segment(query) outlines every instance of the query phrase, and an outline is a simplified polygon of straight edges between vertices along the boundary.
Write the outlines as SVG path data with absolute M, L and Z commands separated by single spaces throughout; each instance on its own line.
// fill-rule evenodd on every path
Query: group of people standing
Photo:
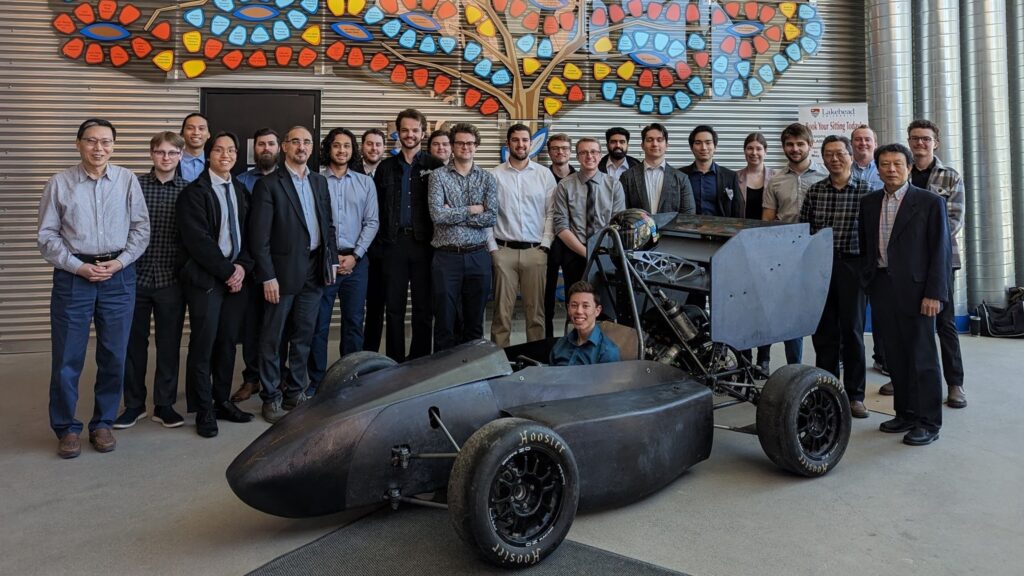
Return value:
M 427 118 L 416 109 L 405 109 L 395 119 L 399 150 L 385 159 L 385 133 L 373 128 L 360 135 L 337 127 L 316 144 L 308 127 L 295 126 L 282 135 L 266 127 L 252 135 L 254 169 L 233 176 L 241 142 L 232 132 L 212 133 L 203 114 L 188 114 L 179 132 L 161 131 L 150 140 L 151 171 L 138 176 L 110 162 L 117 129 L 103 118 L 83 121 L 75 139 L 82 161 L 50 179 L 40 205 L 38 245 L 54 269 L 51 305 L 52 353 L 50 420 L 61 458 L 78 457 L 83 424 L 74 417 L 91 322 L 96 324 L 96 407 L 88 426 L 90 443 L 101 453 L 116 448 L 111 428 L 128 428 L 147 416 L 146 376 L 151 318 L 155 323 L 156 362 L 152 419 L 170 428 L 184 425 L 175 409 L 180 345 L 186 308 L 191 327 L 185 376 L 187 405 L 201 437 L 217 436 L 219 420 L 246 422 L 255 418 L 236 404 L 260 394 L 263 418 L 272 423 L 314 394 L 327 369 L 329 327 L 337 299 L 342 313 L 340 354 L 380 349 L 382 336 L 387 355 L 400 362 L 483 337 L 484 307 L 492 292 L 495 300 L 490 338 L 500 346 L 509 346 L 516 300 L 522 299 L 527 341 L 554 337 L 555 293 L 559 271 L 577 299 L 571 332 L 560 346 L 560 356 L 580 359 L 610 357 L 593 327 L 601 302 L 582 281 L 588 240 L 624 208 L 810 223 L 813 231 L 831 226 L 836 238 L 832 287 L 814 342 L 819 366 L 840 375 L 839 359 L 855 416 L 864 416 L 863 285 L 876 311 L 876 342 L 894 381 L 897 411 L 895 430 L 937 432 L 940 419 L 933 411 L 934 379 L 924 341 L 936 315 L 951 322 L 951 272 L 959 262 L 945 257 L 962 216 L 963 186 L 955 172 L 925 157 L 924 144 L 938 146 L 938 128 L 929 123 L 910 127 L 913 153 L 898 144 L 874 150 L 874 135 L 865 125 L 852 139 L 829 136 L 822 146 L 826 169 L 809 161 L 814 136 L 800 123 L 787 127 L 780 138 L 789 164 L 774 172 L 763 165 L 768 141 L 756 132 L 743 143 L 747 165 L 736 173 L 714 161 L 719 136 L 712 126 L 698 125 L 687 138 L 695 162 L 677 171 L 666 162 L 668 128 L 655 122 L 641 130 L 643 160 L 628 155 L 630 132 L 619 126 L 606 131 L 604 156 L 598 139 L 555 134 L 547 140 L 549 167 L 530 159 L 531 129 L 516 123 L 506 130 L 507 161 L 488 171 L 475 162 L 481 135 L 475 126 L 461 122 L 427 136 Z M 237 343 L 243 343 L 242 385 L 231 395 Z M 802 339 L 785 343 L 787 362 L 800 362 Z M 964 399 L 960 382 L 950 381 L 949 405 Z M 911 294 L 924 298 L 915 317 L 905 314 Z M 318 143 L 323 170 L 315 173 L 307 165 Z M 406 315 L 411 293 L 411 344 L 406 348 Z M 916 226 L 933 224 L 933 212 L 943 215 L 940 231 Z M 946 365 L 947 379 L 955 377 L 959 354 Z M 936 194 L 922 198 L 917 192 L 919 182 Z M 767 346 L 756 359 L 767 368 Z M 568 162 L 574 148 L 578 169 Z

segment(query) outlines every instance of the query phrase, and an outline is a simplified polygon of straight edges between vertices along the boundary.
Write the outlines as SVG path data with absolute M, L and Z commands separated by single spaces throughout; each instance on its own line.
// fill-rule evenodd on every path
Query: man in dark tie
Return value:
M 625 194 L 627 208 L 640 208 L 652 214 L 658 213 L 675 212 L 689 214 L 695 214 L 694 195 L 688 178 L 668 164 L 665 159 L 669 138 L 667 129 L 659 123 L 654 123 L 642 129 L 642 146 L 645 156 L 643 162 L 628 169 L 620 178 Z
M 236 345 L 247 305 L 246 276 L 253 266 L 243 238 L 249 203 L 244 187 L 230 172 L 237 160 L 238 140 L 234 134 L 223 132 L 210 139 L 208 168 L 183 190 L 177 202 L 177 218 L 181 233 L 184 261 L 181 273 L 188 310 L 191 330 L 186 368 L 186 387 L 188 412 L 196 412 L 196 427 L 198 435 L 208 438 L 218 435 L 217 418 L 243 423 L 252 420 L 253 415 L 240 410 L 229 398 L 235 361 Z
M 288 131 L 282 143 L 284 168 L 259 180 L 254 187 L 248 236 L 255 263 L 256 280 L 261 283 L 266 303 L 260 345 L 260 378 L 262 382 L 263 418 L 272 424 L 284 416 L 286 411 L 307 400 L 305 392 L 308 385 L 308 360 L 323 287 L 333 281 L 333 265 L 337 263 L 336 239 L 326 178 L 310 170 L 306 164 L 314 147 L 311 131 L 297 125 Z M 280 346 L 285 326 L 290 321 L 287 391 L 282 385 Z
M 901 144 L 890 144 L 876 149 L 875 158 L 885 188 L 868 194 L 861 200 L 859 216 L 859 242 L 864 258 L 862 281 L 870 297 L 873 325 L 881 334 L 894 389 L 894 405 L 896 417 L 880 424 L 881 432 L 904 433 L 903 443 L 916 446 L 929 444 L 938 438 L 941 423 L 942 383 L 938 356 L 934 342 L 936 317 L 943 305 L 950 306 L 948 291 L 951 250 L 944 198 L 909 183 L 913 157 L 911 151 Z

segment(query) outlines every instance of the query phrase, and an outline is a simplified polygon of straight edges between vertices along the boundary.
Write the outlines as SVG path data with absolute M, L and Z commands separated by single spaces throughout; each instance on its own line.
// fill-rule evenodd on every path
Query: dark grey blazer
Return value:
M 627 208 L 640 208 L 652 214 L 658 213 L 675 212 L 686 214 L 695 214 L 694 198 L 688 177 L 666 163 L 664 176 L 659 206 L 654 211 L 649 204 L 649 197 L 644 176 L 644 165 L 642 163 L 628 169 L 620 178 L 625 194 Z

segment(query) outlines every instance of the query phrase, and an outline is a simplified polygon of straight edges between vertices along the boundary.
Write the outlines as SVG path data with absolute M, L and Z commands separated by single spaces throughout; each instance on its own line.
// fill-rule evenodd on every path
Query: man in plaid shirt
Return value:
M 137 281 L 133 320 L 129 336 L 124 379 L 124 410 L 112 425 L 116 429 L 128 428 L 146 416 L 146 380 L 151 316 L 155 321 L 156 367 L 153 384 L 153 398 L 154 408 L 152 420 L 170 428 L 183 426 L 183 418 L 172 408 L 177 399 L 180 350 L 185 310 L 185 302 L 177 277 L 179 247 L 175 211 L 177 197 L 187 183 L 177 170 L 185 142 L 181 135 L 166 130 L 157 134 L 150 140 L 150 153 L 153 165 L 150 171 L 138 177 L 150 217 L 151 233 L 149 246 L 136 262 Z
M 947 219 L 952 249 L 951 268 L 947 304 L 941 309 L 936 319 L 939 338 L 943 373 L 947 386 L 947 405 L 952 408 L 964 408 L 967 404 L 963 388 L 964 371 L 956 325 L 953 295 L 955 272 L 962 267 L 957 237 L 963 225 L 965 190 L 962 178 L 957 171 L 942 164 L 935 154 L 940 142 L 940 131 L 938 126 L 929 120 L 920 119 L 912 122 L 908 127 L 908 141 L 915 160 L 911 175 L 912 184 L 937 194 L 946 200 Z
M 854 418 L 866 418 L 868 414 L 864 401 L 866 363 L 863 336 L 866 298 L 860 279 L 862 264 L 858 233 L 858 218 L 860 199 L 872 190 L 868 182 L 852 177 L 853 149 L 850 139 L 833 135 L 825 138 L 822 147 L 822 157 L 829 173 L 828 177 L 812 185 L 807 191 L 800 213 L 800 222 L 809 222 L 812 235 L 825 228 L 832 228 L 834 250 L 830 285 L 824 309 L 817 328 L 812 338 L 816 356 L 816 365 L 840 378 L 840 359 L 842 363 L 843 380 Z

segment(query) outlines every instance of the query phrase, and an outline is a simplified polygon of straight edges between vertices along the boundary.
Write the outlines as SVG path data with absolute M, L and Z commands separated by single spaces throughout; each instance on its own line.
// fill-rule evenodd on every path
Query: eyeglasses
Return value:
M 452 146 L 467 147 L 465 148 L 473 147 L 477 145 L 477 142 L 473 141 L 455 141 Z
M 931 143 L 935 140 L 930 136 L 910 136 L 909 141 L 913 143 L 924 143 L 926 144 Z
M 87 138 L 83 138 L 82 141 L 88 146 L 93 147 L 100 146 L 104 148 L 110 148 L 114 144 L 114 140 L 110 139 L 99 139 L 91 137 Z
M 827 152 L 822 155 L 824 159 L 828 160 L 833 159 L 837 159 L 842 158 L 848 156 L 848 154 L 845 150 L 837 152 Z
M 228 148 L 218 147 L 214 147 L 211 149 L 211 153 L 226 154 L 232 155 L 237 153 L 237 149 L 233 147 Z
M 548 148 L 552 152 L 569 152 L 570 150 L 570 146 L 552 146 Z
M 309 139 L 304 139 L 295 138 L 284 141 L 293 146 L 312 146 L 313 142 Z
M 580 150 L 582 151 L 577 151 L 578 156 L 600 156 L 601 152 L 599 150 L 595 151 L 591 150 Z
M 151 150 L 151 154 L 155 156 L 174 158 L 179 157 L 182 153 L 178 150 Z

